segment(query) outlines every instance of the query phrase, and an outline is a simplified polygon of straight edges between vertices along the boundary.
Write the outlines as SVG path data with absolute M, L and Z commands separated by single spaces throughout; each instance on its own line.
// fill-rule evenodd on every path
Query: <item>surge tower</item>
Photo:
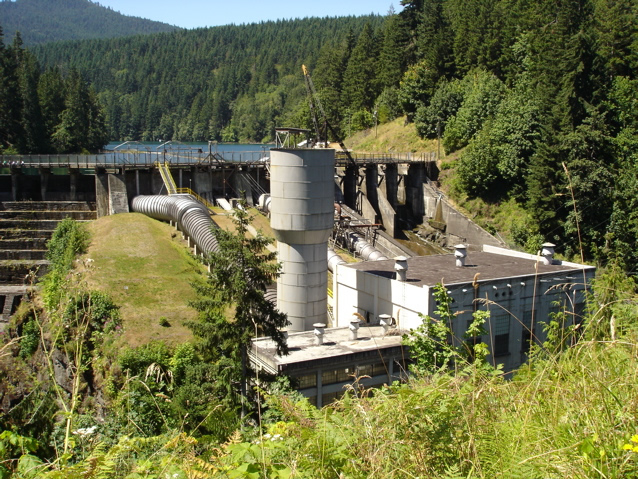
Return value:
M 313 330 L 313 323 L 325 323 L 327 315 L 327 244 L 333 228 L 334 214 L 334 175 L 335 151 L 331 149 L 271 149 L 271 225 L 278 243 L 278 257 L 282 264 L 282 273 L 278 279 L 277 296 L 277 308 L 287 314 L 291 324 L 287 330 L 291 332 Z

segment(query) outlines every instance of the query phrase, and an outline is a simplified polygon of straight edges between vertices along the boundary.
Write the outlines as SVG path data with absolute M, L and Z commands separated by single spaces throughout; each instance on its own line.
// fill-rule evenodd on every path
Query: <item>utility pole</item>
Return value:
M 438 148 L 437 155 L 437 162 L 440 162 L 441 157 L 440 153 L 441 147 L 441 126 L 440 128 L 441 119 L 439 116 L 437 119 L 437 136 L 438 142 L 437 150 Z

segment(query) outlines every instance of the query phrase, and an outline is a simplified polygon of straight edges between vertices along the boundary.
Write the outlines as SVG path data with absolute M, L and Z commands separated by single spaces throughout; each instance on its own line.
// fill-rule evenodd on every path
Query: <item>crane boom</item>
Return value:
M 332 134 L 334 138 L 339 144 L 344 152 L 350 164 L 356 166 L 355 160 L 353 159 L 341 138 L 329 122 L 313 83 L 309 71 L 305 65 L 302 65 L 302 69 L 304 76 L 307 90 L 309 97 L 309 104 L 313 121 L 315 128 L 317 141 L 318 145 L 321 141 L 321 136 L 315 106 L 319 111 L 327 128 Z M 326 146 L 328 142 L 326 133 Z

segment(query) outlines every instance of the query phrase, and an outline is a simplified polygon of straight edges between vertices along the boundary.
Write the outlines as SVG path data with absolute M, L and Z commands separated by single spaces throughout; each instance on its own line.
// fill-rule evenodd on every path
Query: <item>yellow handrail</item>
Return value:
M 213 206 L 210 202 L 199 195 L 189 188 L 177 188 L 176 190 L 176 194 L 187 194 L 191 195 L 197 199 L 197 200 L 203 204 L 210 210 L 212 210 Z
M 163 164 L 159 162 L 155 162 L 155 166 L 159 169 L 161 176 L 167 189 L 169 195 L 177 193 L 176 185 L 174 180 L 170 171 L 169 164 L 168 162 L 164 162 Z

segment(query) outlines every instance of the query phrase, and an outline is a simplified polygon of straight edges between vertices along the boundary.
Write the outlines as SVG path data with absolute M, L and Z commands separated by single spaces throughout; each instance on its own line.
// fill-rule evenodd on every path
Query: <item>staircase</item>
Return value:
M 170 164 L 167 162 L 162 163 L 158 161 L 154 164 L 158 168 L 169 195 L 177 194 L 177 188 L 174 180 L 172 175 L 170 171 Z
M 96 218 L 95 204 L 87 202 L 46 202 L 27 202 L 0 202 L 0 331 L 2 331 L 19 304 L 22 297 L 26 292 L 31 271 L 38 276 L 45 274 L 49 263 L 46 259 L 47 243 L 59 222 L 66 218 L 72 218 L 78 221 L 89 221 Z

